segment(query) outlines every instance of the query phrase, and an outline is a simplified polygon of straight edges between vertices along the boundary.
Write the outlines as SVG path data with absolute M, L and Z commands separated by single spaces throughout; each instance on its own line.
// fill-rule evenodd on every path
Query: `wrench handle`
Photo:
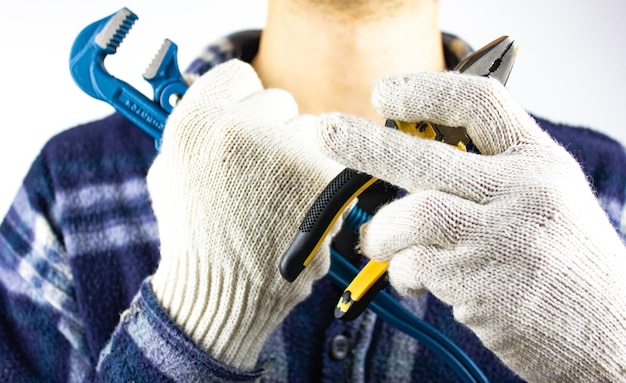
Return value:
M 108 101 L 118 112 L 127 118 L 157 141 L 159 143 L 164 129 L 168 114 L 145 96 L 130 86 L 124 86 L 119 88 L 115 94 Z

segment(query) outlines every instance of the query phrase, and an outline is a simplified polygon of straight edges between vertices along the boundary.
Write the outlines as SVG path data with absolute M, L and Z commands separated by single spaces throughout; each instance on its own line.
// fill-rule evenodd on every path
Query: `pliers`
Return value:
M 333 225 L 346 208 L 352 204 L 354 199 L 378 180 L 370 175 L 346 168 L 331 181 L 314 202 L 301 224 L 290 246 L 281 258 L 280 267 L 281 274 L 287 281 L 294 281 L 311 261 Z M 504 85 L 507 81 L 517 54 L 517 45 L 509 36 L 502 36 L 468 56 L 456 66 L 455 70 L 466 74 L 497 78 Z M 355 319 L 367 306 L 376 293 L 386 285 L 386 272 L 389 262 L 378 262 L 370 260 L 345 289 L 335 309 L 335 317 L 347 320 Z M 472 142 L 462 127 L 450 127 L 424 122 L 410 122 L 387 120 L 386 126 L 398 129 L 408 134 L 447 143 L 465 151 Z

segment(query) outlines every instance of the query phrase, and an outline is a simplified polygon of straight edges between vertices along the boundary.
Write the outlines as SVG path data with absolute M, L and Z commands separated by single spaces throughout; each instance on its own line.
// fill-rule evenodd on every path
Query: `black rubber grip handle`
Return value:
M 280 267 L 280 272 L 283 277 L 290 282 L 294 281 L 309 263 L 337 219 L 346 207 L 364 190 L 378 180 L 370 175 L 346 168 L 331 181 L 314 202 L 301 224 L 295 237 L 290 246 L 281 258 Z

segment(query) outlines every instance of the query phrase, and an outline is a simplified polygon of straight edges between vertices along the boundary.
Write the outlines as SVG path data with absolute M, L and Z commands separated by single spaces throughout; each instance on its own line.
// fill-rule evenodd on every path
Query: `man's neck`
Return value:
M 253 63 L 265 87 L 282 88 L 294 95 L 303 114 L 317 114 L 325 112 L 339 111 L 374 120 L 380 120 L 370 103 L 370 95 L 376 80 L 385 75 L 432 70 L 441 70 L 445 67 L 441 35 L 438 24 L 438 4 L 432 0 L 418 2 L 412 1 L 410 5 L 390 6 L 380 8 L 380 14 L 362 12 L 358 15 L 347 10 L 334 9 L 306 0 L 275 0 L 269 2 L 267 25 L 262 35 L 259 52 Z M 390 3 L 381 0 L 378 4 Z

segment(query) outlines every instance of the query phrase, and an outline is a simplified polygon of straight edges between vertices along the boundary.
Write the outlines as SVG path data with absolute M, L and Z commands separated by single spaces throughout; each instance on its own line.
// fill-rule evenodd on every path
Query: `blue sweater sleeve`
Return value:
M 81 318 L 73 295 L 72 276 L 63 247 L 46 217 L 30 205 L 26 194 L 27 190 L 22 189 L 1 226 L 0 243 L 0 380 L 8 382 L 31 381 L 92 381 L 121 382 L 169 382 L 173 381 L 252 382 L 260 376 L 260 371 L 246 373 L 222 364 L 198 348 L 166 315 L 153 296 L 148 283 L 144 282 L 130 308 L 122 314 L 120 322 L 101 354 L 99 361 L 91 360 L 84 329 L 85 324 Z
M 259 378 L 261 371 L 247 372 L 240 371 L 219 362 L 198 348 L 166 315 L 153 296 L 148 283 L 144 282 L 130 308 L 122 314 L 120 322 L 101 354 L 99 361 L 91 360 L 84 329 L 85 325 L 76 307 L 71 272 L 65 260 L 64 250 L 53 231 L 42 215 L 28 207 L 23 189 L 1 226 L 0 246 L 0 381 L 12 382 L 27 381 L 44 381 L 163 382 L 179 381 L 184 382 L 252 382 Z
M 108 382 L 125 382 L 132 381 L 165 382 L 177 381 L 186 382 L 254 382 L 261 376 L 261 370 L 245 372 L 223 364 L 204 352 L 173 323 L 153 296 L 149 283 L 145 281 L 129 309 L 122 314 L 121 320 L 106 348 L 101 355 L 96 371 L 97 381 Z
M 46 182 L 46 169 L 41 158 L 37 158 L 26 180 L 33 181 L 23 185 L 0 226 L 0 381 L 80 381 L 89 371 L 93 363 L 91 359 L 84 331 L 84 325 L 76 302 L 72 273 L 59 230 L 49 218 L 55 216 L 54 198 L 50 183 Z
M 0 382 L 7 382 L 162 381 L 197 381 L 244 382 L 256 380 L 262 372 L 242 372 L 220 363 L 201 350 L 175 326 L 155 300 L 146 281 L 158 262 L 158 240 L 152 230 L 155 226 L 143 180 L 152 159 L 153 141 L 135 135 L 136 128 L 129 129 L 121 119 L 114 117 L 102 123 L 102 128 L 75 129 L 54 138 L 34 161 L 13 203 L 0 226 Z M 130 141 L 133 152 L 121 145 Z

